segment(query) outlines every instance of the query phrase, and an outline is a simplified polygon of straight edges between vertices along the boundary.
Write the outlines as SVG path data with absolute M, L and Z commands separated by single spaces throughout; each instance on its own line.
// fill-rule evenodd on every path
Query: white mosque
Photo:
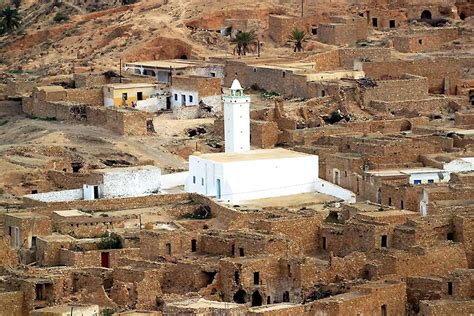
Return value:
M 331 195 L 347 202 L 355 202 L 355 195 L 350 191 L 342 188 L 319 178 L 318 172 L 319 168 L 318 156 L 287 150 L 283 148 L 250 150 L 250 97 L 245 95 L 239 80 L 234 79 L 230 91 L 230 96 L 224 96 L 225 153 L 204 154 L 196 153 L 189 157 L 189 174 L 185 186 L 185 190 L 216 198 L 217 200 L 234 203 L 240 201 L 315 192 Z

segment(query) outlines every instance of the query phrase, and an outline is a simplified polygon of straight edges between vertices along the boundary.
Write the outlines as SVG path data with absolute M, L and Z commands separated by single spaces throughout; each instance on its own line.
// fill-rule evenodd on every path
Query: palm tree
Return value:
M 248 32 L 241 32 L 237 33 L 233 39 L 231 41 L 236 44 L 236 46 L 235 51 L 236 49 L 238 55 L 246 55 L 247 52 L 249 52 L 249 45 L 254 44 L 256 41 L 256 37 L 255 32 L 252 31 Z
M 302 45 L 305 40 L 306 34 L 306 32 L 297 28 L 295 28 L 290 35 L 289 39 L 294 42 L 294 52 L 299 52 L 304 50 Z
M 21 20 L 21 18 L 17 10 L 10 7 L 6 7 L 0 10 L 0 29 L 4 29 L 2 30 L 7 33 L 12 31 L 20 26 Z

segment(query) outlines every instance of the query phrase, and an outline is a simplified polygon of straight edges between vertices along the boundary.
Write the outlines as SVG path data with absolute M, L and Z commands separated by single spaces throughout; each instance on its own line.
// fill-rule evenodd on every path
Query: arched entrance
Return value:
M 421 14 L 421 19 L 425 19 L 430 20 L 432 19 L 432 13 L 428 10 L 424 10 Z
M 464 12 L 461 12 L 460 14 L 460 18 L 461 20 L 465 20 L 466 16 Z
M 261 306 L 262 304 L 262 297 L 259 291 L 255 291 L 252 295 L 252 306 Z
M 244 290 L 240 289 L 234 294 L 233 298 L 234 302 L 240 304 L 245 304 L 246 302 L 246 298 L 247 294 Z M 253 295 L 252 298 L 253 300 Z
M 187 58 L 189 57 L 185 54 L 184 54 L 180 56 L 180 59 L 185 60 L 189 59 Z

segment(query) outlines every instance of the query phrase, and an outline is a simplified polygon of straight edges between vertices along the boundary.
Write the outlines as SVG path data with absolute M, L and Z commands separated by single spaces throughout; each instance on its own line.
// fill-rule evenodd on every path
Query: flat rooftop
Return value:
M 234 303 L 224 302 L 212 301 L 200 298 L 201 299 L 192 299 L 176 302 L 166 304 L 167 306 L 180 308 L 193 309 L 203 309 L 207 308 L 222 309 L 230 309 L 241 308 L 241 305 Z
M 289 150 L 281 148 L 277 148 L 273 149 L 263 149 L 253 150 L 242 152 L 232 152 L 204 154 L 194 155 L 202 159 L 222 163 L 228 163 L 246 161 L 262 160 L 277 159 L 284 159 L 299 158 L 303 157 L 314 156 L 308 154 Z
M 143 166 L 134 166 L 130 167 L 110 168 L 97 169 L 90 171 L 93 173 L 105 174 L 112 173 L 118 173 L 136 171 L 146 171 L 157 170 L 161 170 L 159 167 L 150 165 L 147 165 Z
M 151 83 L 118 83 L 116 84 L 110 84 L 104 85 L 104 87 L 108 87 L 116 89 L 129 89 L 147 87 L 156 87 L 156 85 Z
M 57 211 L 53 211 L 54 214 L 63 217 L 81 217 L 85 216 L 90 217 L 91 215 L 87 213 L 80 211 L 76 209 L 72 209 L 70 210 L 65 210 Z
M 154 68 L 165 68 L 169 70 L 170 67 L 174 69 L 183 69 L 185 68 L 199 66 L 207 64 L 207 62 L 200 61 L 180 60 L 157 60 L 153 61 L 143 61 L 127 63 L 126 62 L 125 66 L 136 66 L 141 67 L 139 66 Z
M 423 168 L 401 169 L 389 169 L 385 170 L 369 171 L 365 172 L 370 175 L 385 177 L 398 176 L 403 176 L 415 174 L 431 173 L 440 172 L 448 172 L 445 170 L 436 168 L 424 167 Z

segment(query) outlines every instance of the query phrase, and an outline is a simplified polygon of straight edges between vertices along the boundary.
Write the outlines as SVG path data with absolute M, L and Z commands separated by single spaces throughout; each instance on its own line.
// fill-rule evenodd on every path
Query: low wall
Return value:
M 74 268 L 95 267 L 101 267 L 101 257 L 102 253 L 109 253 L 109 267 L 112 268 L 116 267 L 118 258 L 125 257 L 129 257 L 134 258 L 139 257 L 140 249 L 138 248 L 126 248 L 122 249 L 98 250 L 84 251 L 86 252 L 78 251 L 74 251 L 65 249 L 61 249 L 60 253 L 61 263 L 62 265 L 76 267 Z
M 58 120 L 76 123 L 90 124 L 95 126 L 104 127 L 122 135 L 130 135 L 139 136 L 148 134 L 147 122 L 152 118 L 151 114 L 140 111 L 126 111 L 113 109 L 102 107 L 91 106 L 83 104 L 73 104 L 65 102 L 50 102 L 44 101 L 40 102 L 36 102 L 31 98 L 27 97 L 22 99 L 22 108 L 24 113 L 37 117 L 46 118 L 53 118 Z
M 190 199 L 190 194 L 186 193 L 181 193 L 179 194 L 163 194 L 138 197 L 120 198 L 107 199 L 89 200 L 80 200 L 64 202 L 49 202 L 34 200 L 25 196 L 23 199 L 23 203 L 24 207 L 36 207 L 45 210 L 66 210 L 70 209 L 93 210 L 111 210 L 128 208 L 126 209 L 149 207 L 172 203 Z

